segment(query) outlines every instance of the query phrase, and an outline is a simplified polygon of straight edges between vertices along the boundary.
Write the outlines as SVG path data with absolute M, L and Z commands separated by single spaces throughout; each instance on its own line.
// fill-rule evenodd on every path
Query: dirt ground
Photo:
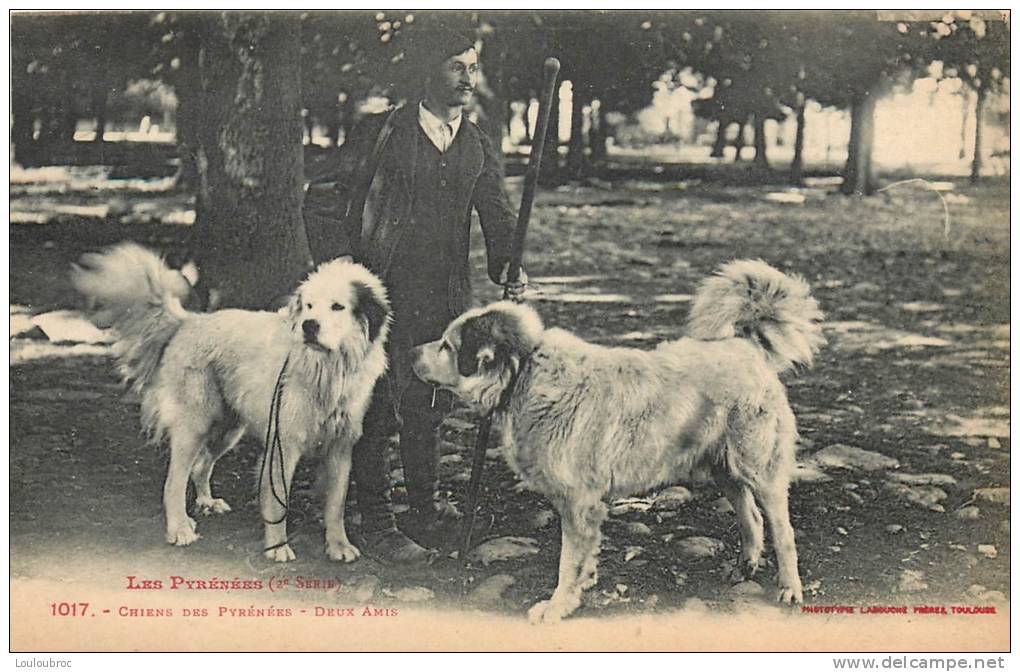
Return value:
M 838 196 L 824 179 L 798 191 L 776 186 L 741 187 L 647 179 L 569 187 L 539 195 L 525 263 L 536 289 L 530 300 L 548 324 L 566 327 L 596 342 L 644 348 L 680 335 L 694 286 L 723 260 L 752 256 L 807 278 L 826 313 L 826 345 L 812 370 L 786 380 L 802 437 L 799 456 L 805 477 L 791 488 L 791 510 L 808 604 L 886 604 L 1009 605 L 1009 478 L 1009 184 L 1004 179 L 976 186 L 908 183 L 867 199 Z M 474 608 L 521 617 L 532 603 L 549 595 L 555 584 L 559 542 L 558 522 L 541 496 L 517 488 L 516 479 L 493 450 L 485 468 L 483 514 L 494 521 L 488 536 L 533 539 L 526 555 L 467 566 L 446 555 L 428 569 L 407 571 L 364 559 L 347 566 L 329 562 L 322 551 L 321 506 L 313 463 L 302 466 L 292 493 L 291 523 L 297 562 L 275 566 L 261 558 L 253 473 L 258 447 L 251 442 L 218 463 L 213 488 L 235 508 L 230 515 L 199 519 L 201 541 L 184 549 L 164 543 L 160 498 L 168 453 L 142 442 L 135 400 L 120 387 L 107 346 L 51 341 L 31 324 L 40 313 L 80 307 L 66 280 L 66 266 L 82 252 L 123 238 L 136 239 L 164 250 L 187 248 L 188 199 L 158 180 L 113 180 L 82 170 L 25 174 L 12 186 L 11 265 L 10 509 L 11 577 L 124 587 L 127 577 L 276 578 L 337 580 L 343 590 L 326 593 L 293 589 L 287 597 L 303 601 Z M 773 600 L 774 563 L 754 582 L 733 586 L 728 577 L 739 548 L 734 515 L 712 484 L 685 484 L 691 491 L 671 501 L 647 492 L 617 508 L 606 525 L 598 583 L 578 617 L 660 612 L 696 607 L 728 612 Z M 463 502 L 475 421 L 458 410 L 443 428 L 442 486 Z M 482 279 L 482 252 L 474 253 L 480 300 L 497 297 Z M 710 552 L 693 555 L 682 542 L 689 537 L 709 537 Z

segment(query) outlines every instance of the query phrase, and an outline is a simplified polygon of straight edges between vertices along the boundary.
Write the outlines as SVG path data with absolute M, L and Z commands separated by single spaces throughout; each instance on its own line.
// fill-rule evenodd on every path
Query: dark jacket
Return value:
M 421 144 L 429 141 L 418 128 L 418 109 L 417 104 L 403 106 L 393 112 L 393 129 L 380 156 L 377 170 L 367 191 L 363 213 L 348 212 L 351 202 L 367 172 L 365 168 L 388 113 L 369 116 L 358 125 L 340 151 L 335 166 L 310 184 L 305 201 L 304 218 L 313 257 L 316 264 L 348 253 L 386 280 L 402 234 L 412 222 L 412 178 Z M 486 244 L 488 275 L 496 283 L 507 259 L 516 217 L 505 192 L 500 158 L 491 141 L 476 125 L 465 118 L 458 132 L 457 142 L 465 142 L 467 154 L 453 189 L 459 221 L 451 222 L 453 243 L 450 258 L 420 259 L 421 264 L 443 264 L 451 269 L 449 306 L 455 314 L 465 310 L 470 300 L 468 255 L 472 207 L 478 212 Z
M 471 300 L 469 254 L 472 208 L 478 212 L 486 246 L 488 276 L 496 283 L 507 259 L 517 217 L 507 198 L 499 155 L 488 137 L 473 123 L 464 118 L 456 136 L 458 169 L 448 177 L 450 184 L 443 194 L 444 212 L 457 213 L 447 222 L 429 222 L 429 231 L 439 231 L 447 254 L 420 253 L 406 234 L 415 224 L 414 204 L 418 158 L 428 161 L 424 151 L 433 151 L 418 124 L 418 104 L 398 108 L 393 112 L 392 129 L 379 158 L 377 170 L 367 186 L 369 160 L 389 113 L 368 116 L 356 127 L 337 155 L 334 165 L 311 183 L 305 198 L 304 219 L 313 258 L 317 264 L 344 255 L 351 255 L 380 276 L 386 284 L 397 313 L 388 343 L 390 387 L 397 404 L 410 379 L 410 347 L 438 337 L 446 324 L 469 306 Z M 430 294 L 431 300 L 420 301 L 414 285 L 417 276 L 434 281 L 447 275 L 445 296 Z M 365 202 L 362 213 L 355 212 L 359 191 Z M 398 255 L 402 263 L 393 264 Z M 402 238 L 408 241 L 401 249 Z

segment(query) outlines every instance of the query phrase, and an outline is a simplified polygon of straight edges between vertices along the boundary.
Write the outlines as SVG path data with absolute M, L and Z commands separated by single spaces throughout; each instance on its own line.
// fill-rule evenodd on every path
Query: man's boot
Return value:
M 368 557 L 384 563 L 419 565 L 430 564 L 435 558 L 437 553 L 420 545 L 409 538 L 397 528 L 392 506 L 389 467 L 386 451 L 389 443 L 387 434 L 371 432 L 371 426 L 366 422 L 366 432 L 355 448 L 353 458 L 353 469 L 357 490 L 357 499 L 362 518 L 361 525 L 362 544 L 360 550 Z
M 447 494 L 439 491 L 438 467 L 439 463 L 439 425 L 453 404 L 449 392 L 436 393 L 434 403 L 432 388 L 419 383 L 407 390 L 401 405 L 402 429 L 400 435 L 400 448 L 410 509 L 405 520 L 405 528 L 413 531 L 417 539 L 426 543 L 447 546 L 454 544 L 459 538 L 463 515 Z M 472 539 L 478 541 L 491 525 L 491 519 L 487 521 L 477 520 Z

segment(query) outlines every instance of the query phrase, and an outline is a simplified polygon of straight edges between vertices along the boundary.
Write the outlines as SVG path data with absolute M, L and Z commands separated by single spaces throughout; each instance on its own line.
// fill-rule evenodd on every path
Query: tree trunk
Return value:
M 805 117 L 805 106 L 803 103 L 797 106 L 795 119 L 796 123 L 794 153 L 790 168 L 791 174 L 791 179 L 794 184 L 801 184 L 803 181 L 803 158 L 804 140 L 806 120 Z
M 505 93 L 504 72 L 507 54 L 505 41 L 500 38 L 501 32 L 497 31 L 486 38 L 483 48 L 484 55 L 485 79 L 488 91 L 488 95 L 481 99 L 483 116 L 480 120 L 480 127 L 492 143 L 501 159 L 504 135 L 506 131 L 505 117 L 507 106 L 507 97 Z
M 977 90 L 975 109 L 975 124 L 974 155 L 971 170 L 970 181 L 975 184 L 980 178 L 982 163 L 982 137 L 985 106 L 987 94 L 986 78 L 983 76 Z
M 710 154 L 711 158 L 721 158 L 724 156 L 724 152 L 726 145 L 726 134 L 729 124 L 729 122 L 725 119 L 720 119 L 718 122 L 718 126 L 715 139 L 713 143 L 712 150 Z
M 203 39 L 199 58 L 204 122 L 199 129 L 198 170 L 200 183 L 193 237 L 195 249 L 201 251 L 201 265 L 212 308 L 231 306 L 255 308 L 275 307 L 294 288 L 312 263 L 301 214 L 303 198 L 302 127 L 300 88 L 300 20 L 297 16 L 231 12 L 202 14 Z
M 506 138 L 511 136 L 511 128 L 514 114 L 513 111 L 513 101 L 506 99 L 505 101 L 504 116 L 504 125 L 503 132 Z
M 191 13 L 182 13 L 180 20 L 180 45 L 178 53 L 181 63 L 174 82 L 175 93 L 178 99 L 175 130 L 177 150 L 180 165 L 175 180 L 175 185 L 178 190 L 195 193 L 197 199 L 201 198 L 198 187 L 198 170 L 199 130 L 202 124 L 202 98 L 199 54 L 201 47 L 201 34 L 202 26 L 198 17 Z
M 112 88 L 109 79 L 110 67 L 109 52 L 104 48 L 99 55 L 99 64 L 100 76 L 97 81 L 92 84 L 92 89 L 90 93 L 92 114 L 96 116 L 96 129 L 93 141 L 97 143 L 103 143 L 107 117 L 109 96 L 108 91 Z
M 316 121 L 309 110 L 309 113 L 302 116 L 303 128 L 302 139 L 302 143 L 311 146 L 313 143 L 313 137 L 315 121 Z M 307 142 L 303 139 L 307 136 Z
M 533 140 L 533 131 L 529 114 L 532 99 L 528 98 L 525 102 L 523 117 L 523 123 L 525 132 L 525 136 L 523 144 L 530 145 Z
M 47 102 L 40 111 L 39 120 L 40 125 L 38 137 L 36 143 L 40 150 L 45 150 L 51 147 L 55 143 L 55 139 L 58 135 L 56 118 L 59 112 L 57 105 Z
M 68 104 L 64 110 L 60 119 L 59 142 L 73 147 L 74 138 L 77 128 L 78 114 L 74 109 L 72 104 Z
M 960 146 L 958 154 L 958 158 L 961 160 L 965 159 L 967 147 L 967 128 L 970 111 L 970 97 L 968 87 L 961 87 L 962 111 L 962 119 L 960 137 Z
M 559 154 L 558 150 L 559 144 L 559 86 L 551 98 L 550 113 L 545 142 L 540 174 L 539 175 L 539 182 L 542 186 L 551 187 L 559 186 L 561 182 L 561 173 L 559 163 Z
M 14 159 L 23 166 L 33 165 L 35 159 L 34 146 L 34 122 L 35 118 L 32 109 L 32 102 L 28 95 L 22 91 L 19 95 L 11 95 L 12 119 L 11 139 L 14 146 Z
M 737 134 L 734 142 L 735 150 L 735 155 L 734 162 L 741 162 L 743 159 L 742 155 L 745 144 L 745 122 L 741 121 L 738 124 Z
M 356 108 L 354 96 L 352 94 L 348 94 L 340 106 L 340 127 L 343 132 L 344 142 L 346 142 L 355 127 L 355 116 Z M 337 145 L 340 144 L 338 138 Z
M 872 155 L 874 136 L 874 116 L 876 97 L 872 89 L 868 89 L 855 95 L 851 106 L 851 128 L 847 159 L 841 191 L 845 194 L 867 195 L 873 193 L 876 187 L 872 163 Z
M 48 150 L 65 148 L 73 143 L 73 138 L 76 127 L 76 115 L 71 105 L 70 95 L 62 99 L 51 102 L 44 111 L 42 121 L 42 126 L 39 139 L 39 145 Z M 48 157 L 52 160 L 52 153 Z
M 96 117 L 96 128 L 94 142 L 103 143 L 107 118 L 108 102 L 108 98 L 106 90 L 93 92 L 93 110 Z
M 596 113 L 593 108 L 588 140 L 590 149 L 590 160 L 594 166 L 604 166 L 608 158 L 608 129 L 607 125 L 605 107 L 600 101 Z
M 568 149 L 567 164 L 568 175 L 570 179 L 581 179 L 584 175 L 586 163 L 585 154 L 585 140 L 583 130 L 584 121 L 583 111 L 586 101 L 587 86 L 575 80 L 572 90 L 570 134 Z
M 339 142 L 341 127 L 338 119 L 335 119 L 327 125 L 327 130 L 328 146 L 331 148 L 337 147 L 340 143 Z
M 767 145 L 765 133 L 765 116 L 760 114 L 755 114 L 753 124 L 755 155 L 753 161 L 755 167 L 761 169 L 769 169 L 767 157 Z

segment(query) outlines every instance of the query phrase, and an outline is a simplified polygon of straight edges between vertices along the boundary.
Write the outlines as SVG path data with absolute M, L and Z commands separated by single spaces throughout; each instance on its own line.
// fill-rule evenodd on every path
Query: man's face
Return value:
M 465 105 L 469 103 L 477 85 L 479 73 L 478 55 L 475 49 L 471 48 L 459 54 L 451 57 L 436 66 L 428 82 L 428 90 L 429 96 L 438 102 L 452 107 Z

